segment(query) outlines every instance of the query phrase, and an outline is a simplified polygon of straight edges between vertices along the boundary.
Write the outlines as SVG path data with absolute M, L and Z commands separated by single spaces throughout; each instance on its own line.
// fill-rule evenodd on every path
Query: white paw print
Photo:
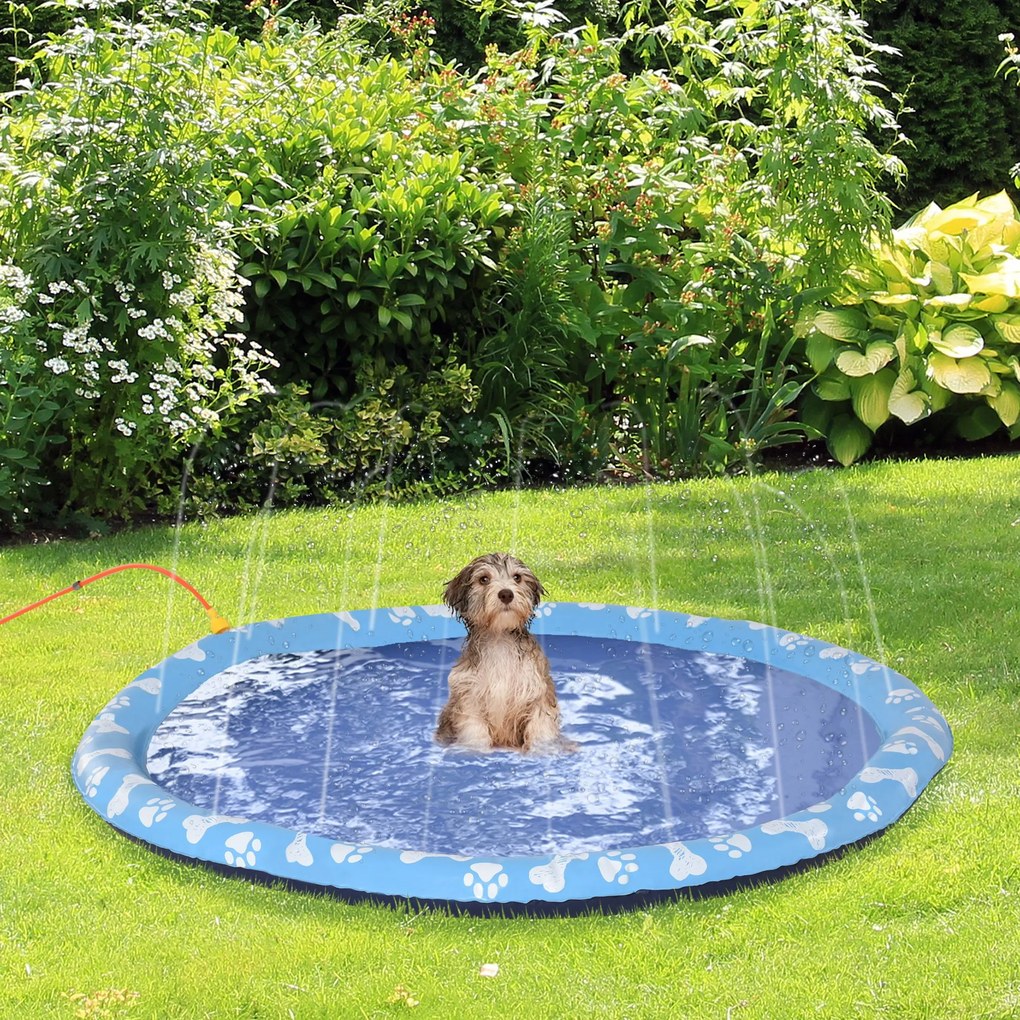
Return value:
M 916 700 L 920 695 L 918 691 L 904 688 L 890 691 L 886 698 L 886 704 L 899 704 Z
M 779 646 L 789 651 L 800 648 L 807 647 L 811 642 L 802 635 L 791 632 L 786 632 L 779 640 Z
M 121 708 L 128 707 L 130 704 L 130 698 L 122 694 L 120 694 L 109 701 L 105 707 L 105 709 L 113 712 Z
M 598 868 L 604 880 L 611 883 L 615 881 L 618 885 L 626 885 L 629 881 L 631 875 L 639 870 L 635 854 L 612 851 L 597 860 Z
M 845 658 L 850 654 L 847 649 L 837 646 L 828 646 L 819 653 L 820 659 L 834 659 L 836 660 Z
M 364 846 L 358 847 L 354 845 L 337 843 L 332 846 L 330 851 L 332 859 L 337 863 L 346 863 L 353 864 L 361 861 L 363 856 L 371 851 L 372 848 Z
M 505 889 L 509 882 L 508 876 L 504 873 L 502 865 L 491 863 L 470 865 L 470 869 L 464 876 L 464 885 L 469 888 L 476 899 L 481 900 L 492 900 L 497 897 L 501 889 Z
M 88 797 L 95 798 L 99 792 L 99 788 L 103 780 L 109 771 L 109 766 L 101 766 L 94 769 L 89 775 L 86 780 L 86 793 Z
M 551 616 L 556 604 L 557 603 L 544 603 L 536 608 L 536 616 L 545 617 Z
M 859 822 L 867 819 L 875 823 L 883 813 L 875 800 L 862 792 L 857 792 L 850 797 L 847 802 L 847 807 L 854 812 L 854 819 Z
M 388 614 L 391 621 L 408 627 L 418 615 L 409 607 L 397 607 L 390 610 Z
M 628 606 L 626 609 L 627 616 L 634 620 L 647 618 L 652 615 L 651 611 L 643 607 Z
M 256 856 L 262 847 L 261 841 L 254 837 L 254 833 L 250 831 L 245 831 L 236 834 L 225 841 L 225 861 L 229 865 L 239 868 L 253 867 L 257 860 Z
M 751 850 L 752 844 L 746 836 L 740 833 L 736 833 L 727 838 L 719 837 L 709 837 L 716 851 L 726 853 L 731 859 L 738 859 Z
M 139 811 L 139 820 L 147 827 L 151 827 L 154 823 L 163 821 L 167 816 L 168 812 L 176 805 L 172 799 L 161 797 L 154 797 L 147 800 L 145 804 Z

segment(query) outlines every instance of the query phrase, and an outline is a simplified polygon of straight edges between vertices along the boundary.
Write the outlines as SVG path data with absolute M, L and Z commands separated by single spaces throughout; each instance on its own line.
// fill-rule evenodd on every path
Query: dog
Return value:
M 444 602 L 467 628 L 466 642 L 449 675 L 449 699 L 440 713 L 435 737 L 438 742 L 486 752 L 500 747 L 524 752 L 575 748 L 560 735 L 560 713 L 548 660 L 528 628 L 544 592 L 541 582 L 525 564 L 509 554 L 491 553 L 475 558 L 444 586 Z

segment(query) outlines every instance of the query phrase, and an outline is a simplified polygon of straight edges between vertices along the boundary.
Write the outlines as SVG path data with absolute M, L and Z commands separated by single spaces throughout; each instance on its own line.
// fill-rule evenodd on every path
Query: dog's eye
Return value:
M 490 578 L 486 575 L 484 575 L 479 578 L 479 583 L 483 585 L 488 585 Z
M 520 573 L 515 573 L 513 576 L 513 580 L 518 583 L 520 583 L 522 576 Z

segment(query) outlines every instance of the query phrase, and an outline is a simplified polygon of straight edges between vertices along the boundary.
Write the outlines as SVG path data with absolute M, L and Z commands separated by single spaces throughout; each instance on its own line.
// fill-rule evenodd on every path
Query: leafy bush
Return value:
M 844 464 L 852 463 L 870 448 L 873 433 L 892 418 L 912 426 L 936 413 L 952 417 L 957 433 L 967 439 L 981 439 L 1004 427 L 1012 438 L 1020 437 L 1020 223 L 1011 200 L 1003 192 L 980 200 L 976 195 L 943 210 L 933 203 L 895 230 L 890 242 L 875 242 L 869 259 L 850 276 L 832 308 L 812 309 L 803 320 L 807 357 L 818 376 L 812 388 L 815 396 L 803 409 L 804 418 L 826 433 L 831 453 Z
M 631 5 L 622 37 L 606 38 L 593 26 L 556 35 L 543 4 L 522 12 L 528 46 L 512 55 L 490 48 L 479 74 L 462 73 L 435 57 L 428 18 L 401 20 L 387 37 L 363 16 L 344 17 L 335 33 L 295 24 L 270 10 L 258 41 L 200 23 L 110 20 L 76 28 L 44 49 L 46 87 L 26 87 L 2 122 L 0 236 L 11 261 L 0 282 L 1 419 L 18 450 L 3 463 L 15 494 L 2 510 L 11 523 L 50 504 L 105 516 L 130 515 L 143 505 L 170 508 L 184 471 L 197 502 L 256 503 L 267 476 L 279 500 L 329 499 L 360 483 L 391 493 L 442 489 L 515 474 L 531 460 L 555 460 L 587 475 L 602 469 L 671 474 L 724 469 L 767 447 L 805 434 L 789 417 L 804 375 L 790 360 L 796 295 L 842 273 L 889 211 L 878 182 L 899 165 L 868 140 L 866 129 L 896 127 L 870 86 L 870 48 L 860 21 L 825 3 L 720 3 L 708 16 L 682 0 L 653 28 L 646 6 Z
M 236 44 L 234 37 L 214 31 L 195 44 L 188 30 L 145 20 L 135 24 L 114 23 L 99 33 L 80 25 L 43 49 L 49 80 L 45 87 L 25 87 L 0 125 L 0 247 L 9 263 L 0 280 L 2 366 L 7 385 L 0 392 L 0 420 L 22 422 L 5 454 L 9 485 L 0 496 L 0 515 L 16 527 L 45 483 L 55 482 L 54 507 L 78 507 L 103 516 L 130 516 L 144 507 L 146 490 L 156 482 L 174 443 L 186 444 L 207 430 L 224 430 L 242 405 L 265 389 L 262 371 L 272 359 L 237 333 L 243 284 L 205 142 L 214 127 L 205 82 Z M 24 377 L 31 376 L 39 401 L 32 426 L 27 426 Z
M 1020 148 L 1020 109 L 1007 84 L 995 78 L 1000 55 L 997 40 L 998 34 L 1020 28 L 1020 3 L 991 0 L 903 0 L 877 2 L 873 0 L 858 7 L 870 23 L 872 38 L 894 50 L 879 52 L 876 58 L 883 81 L 895 92 L 903 94 L 905 106 L 900 119 L 912 143 L 900 153 L 910 170 L 904 186 L 893 194 L 901 209 L 917 209 L 934 200 L 947 205 L 973 193 L 996 191 L 1010 176 L 1010 169 Z
M 597 460 L 640 460 L 644 471 L 672 473 L 717 469 L 742 462 L 748 451 L 795 438 L 789 423 L 789 324 L 795 293 L 824 283 L 856 259 L 875 224 L 887 221 L 889 204 L 878 188 L 882 176 L 900 168 L 867 138 L 868 126 L 895 132 L 895 122 L 867 84 L 873 68 L 863 24 L 832 5 L 718 4 L 709 20 L 687 2 L 670 5 L 664 25 L 650 26 L 647 7 L 632 3 L 624 13 L 630 29 L 620 38 L 604 38 L 595 26 L 557 35 L 533 20 L 527 48 L 510 56 L 491 49 L 477 82 L 444 72 L 435 79 L 437 124 L 449 140 L 475 148 L 472 160 L 489 179 L 508 179 L 519 191 L 507 196 L 517 209 L 534 208 L 539 200 L 569 221 L 569 243 L 562 246 L 555 303 L 576 309 L 545 332 L 583 349 L 583 358 L 571 358 L 588 390 L 582 436 L 569 435 L 575 451 L 587 445 Z M 648 69 L 624 73 L 623 55 L 640 56 Z M 520 373 L 507 363 L 502 375 L 513 384 Z M 555 429 L 548 440 L 560 446 L 569 438 Z M 522 284 L 543 274 L 521 272 Z M 760 422 L 762 395 L 769 412 Z

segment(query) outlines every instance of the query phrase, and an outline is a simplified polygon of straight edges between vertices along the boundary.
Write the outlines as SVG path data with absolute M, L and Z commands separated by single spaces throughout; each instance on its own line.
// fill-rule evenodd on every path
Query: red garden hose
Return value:
M 66 594 L 79 590 L 95 581 L 128 569 L 143 569 L 157 572 L 177 582 L 194 596 L 208 615 L 212 633 L 218 634 L 230 629 L 230 625 L 190 583 L 169 570 L 159 566 L 141 563 L 130 563 L 113 567 L 80 581 L 76 581 L 68 587 L 0 619 L 0 625 L 5 624 Z

